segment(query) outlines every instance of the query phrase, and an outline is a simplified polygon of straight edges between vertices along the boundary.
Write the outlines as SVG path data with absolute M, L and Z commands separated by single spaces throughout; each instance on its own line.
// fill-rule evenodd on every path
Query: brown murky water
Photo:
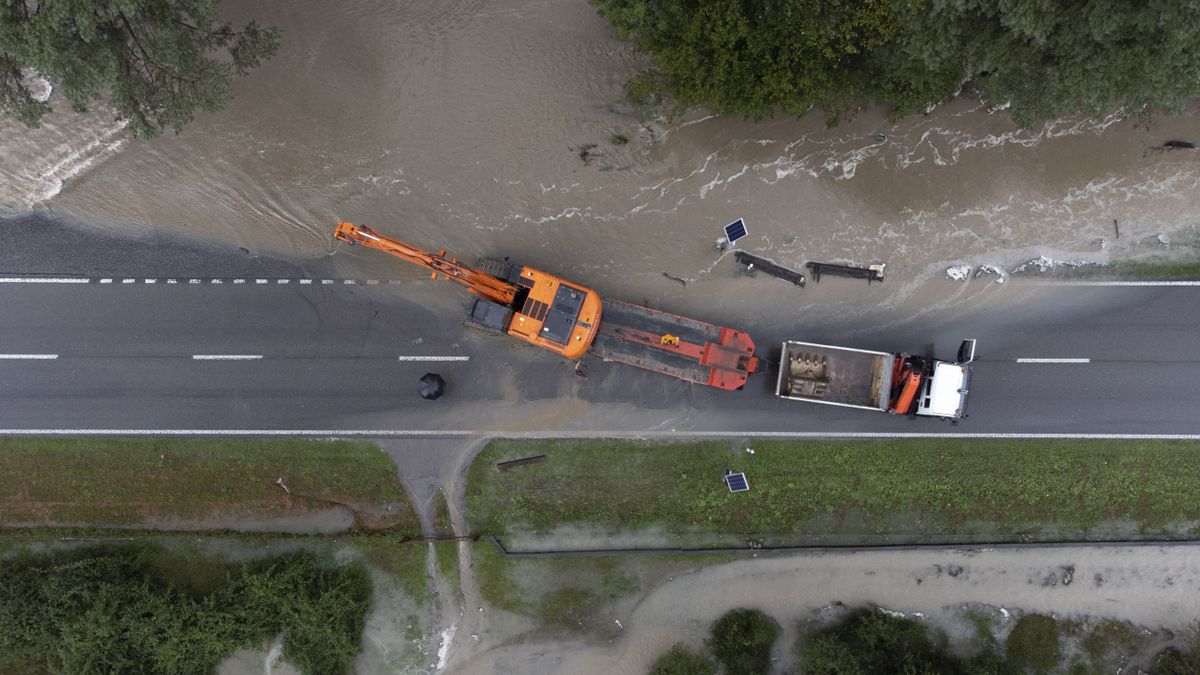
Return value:
M 358 0 L 336 3 L 308 0 L 270 0 L 246 6 L 225 3 L 232 19 L 245 12 L 284 30 L 283 48 L 276 58 L 236 84 L 235 100 L 220 114 L 201 115 L 182 135 L 135 141 L 106 112 L 56 114 L 36 133 L 0 121 L 0 201 L 10 212 L 40 204 L 119 231 L 174 230 L 292 255 L 317 256 L 332 252 L 331 229 L 340 217 L 365 223 L 417 245 L 446 248 L 466 258 L 501 252 L 633 300 L 665 301 L 679 311 L 723 304 L 734 321 L 764 306 L 802 307 L 814 299 L 779 282 L 747 288 L 726 282 L 738 273 L 732 259 L 720 259 L 712 244 L 724 223 L 744 216 L 752 234 L 741 246 L 790 266 L 821 259 L 888 263 L 889 283 L 843 297 L 823 284 L 822 301 L 869 308 L 894 306 L 914 297 L 939 296 L 949 303 L 1005 291 L 981 281 L 968 293 L 943 281 L 946 267 L 956 263 L 991 264 L 1004 269 L 1031 258 L 1099 259 L 1124 246 L 1153 246 L 1156 235 L 1193 236 L 1200 199 L 1200 154 L 1152 149 L 1171 139 L 1200 141 L 1195 115 L 1151 121 L 1063 119 L 1026 132 L 975 100 L 959 100 L 922 117 L 892 123 L 874 109 L 831 131 L 817 117 L 753 123 L 694 114 L 679 120 L 642 122 L 623 104 L 623 83 L 642 63 L 584 0 Z M 342 254 L 351 261 L 402 275 L 388 259 Z M 686 287 L 663 276 L 664 272 L 688 281 Z
M 457 673 L 641 673 L 674 644 L 681 641 L 697 650 L 710 624 L 727 611 L 741 607 L 759 608 L 775 618 L 784 629 L 775 654 L 782 659 L 771 672 L 789 672 L 796 622 L 835 602 L 852 607 L 875 605 L 940 621 L 960 617 L 963 606 L 996 607 L 1008 624 L 1011 610 L 1046 613 L 1065 618 L 1113 618 L 1155 631 L 1164 629 L 1181 634 L 1197 619 L 1196 589 L 1200 579 L 1194 567 L 1195 545 L 1153 547 L 1075 546 L 994 549 L 855 551 L 802 554 L 737 561 L 680 574 L 643 593 L 627 612 L 616 612 L 611 618 L 620 623 L 621 637 L 608 644 L 553 643 L 534 634 L 500 645 L 465 645 L 450 671 Z

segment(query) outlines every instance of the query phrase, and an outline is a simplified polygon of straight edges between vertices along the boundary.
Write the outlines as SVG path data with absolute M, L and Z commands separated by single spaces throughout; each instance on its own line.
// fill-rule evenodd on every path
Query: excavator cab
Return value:
M 507 329 L 507 334 L 561 354 L 568 359 L 579 359 L 587 352 L 595 338 L 600 321 L 601 302 L 597 293 L 588 288 L 568 283 L 559 278 L 530 267 L 521 267 L 516 282 L 517 292 L 510 306 L 514 313 Z

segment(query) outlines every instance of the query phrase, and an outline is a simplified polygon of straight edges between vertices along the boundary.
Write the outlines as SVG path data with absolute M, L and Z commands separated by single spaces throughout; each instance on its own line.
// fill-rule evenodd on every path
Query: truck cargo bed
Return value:
M 739 389 L 757 368 L 757 357 L 753 356 L 754 344 L 749 335 L 732 329 L 617 300 L 604 299 L 602 306 L 600 328 L 589 352 L 606 360 L 628 364 L 669 375 L 680 379 L 725 389 Z
M 785 398 L 837 405 L 886 411 L 895 356 L 891 354 L 811 343 L 789 342 L 783 344 L 777 394 Z

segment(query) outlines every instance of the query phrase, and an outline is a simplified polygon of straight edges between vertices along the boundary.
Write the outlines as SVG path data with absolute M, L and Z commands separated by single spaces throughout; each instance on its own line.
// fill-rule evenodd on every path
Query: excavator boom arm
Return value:
M 434 254 L 384 236 L 369 228 L 342 221 L 338 225 L 334 235 L 338 240 L 380 250 L 430 270 L 435 278 L 439 274 L 464 286 L 477 295 L 497 303 L 508 305 L 513 301 L 516 291 L 515 286 L 483 272 L 467 266 L 454 259 L 445 257 L 444 253 Z

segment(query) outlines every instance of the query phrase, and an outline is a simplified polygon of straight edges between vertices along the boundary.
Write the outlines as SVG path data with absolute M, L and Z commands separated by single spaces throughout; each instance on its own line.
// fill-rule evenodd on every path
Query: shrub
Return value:
M 759 675 L 769 671 L 771 649 L 779 634 L 779 626 L 774 620 L 759 610 L 747 609 L 737 609 L 727 613 L 714 623 L 711 630 L 711 638 L 708 643 L 719 662 L 723 664 L 728 675 Z
M 838 623 L 821 630 L 809 639 L 802 652 L 803 672 L 810 675 L 827 674 L 846 675 L 932 673 L 948 675 L 964 672 L 965 668 L 958 660 L 946 652 L 944 645 L 935 644 L 926 625 L 916 620 L 887 613 L 877 609 L 866 609 L 854 612 Z
M 1051 617 L 1039 614 L 1027 614 L 1020 618 L 1009 635 L 1006 644 L 1007 663 L 1014 668 L 1041 673 L 1048 673 L 1056 669 L 1062 657 L 1062 651 L 1057 621 Z
M 218 662 L 239 648 L 254 648 L 282 632 L 284 657 L 306 674 L 345 673 L 357 656 L 370 596 L 370 580 L 361 564 L 337 567 L 311 554 L 298 553 L 242 567 L 142 546 L 77 550 L 62 557 L 37 557 L 0 563 L 0 662 L 8 671 L 40 671 L 77 673 L 126 672 L 212 673 Z M 191 570 L 202 576 L 218 572 L 225 581 L 209 592 L 194 593 L 166 575 L 165 563 L 179 576 Z
M 1200 671 L 1200 622 L 1196 622 L 1190 627 L 1189 632 L 1180 648 L 1172 647 L 1164 650 L 1155 656 L 1151 672 L 1155 675 L 1193 675 Z
M 717 668 L 716 664 L 707 656 L 690 650 L 682 643 L 678 643 L 667 652 L 658 658 L 651 666 L 648 675 L 715 675 Z

